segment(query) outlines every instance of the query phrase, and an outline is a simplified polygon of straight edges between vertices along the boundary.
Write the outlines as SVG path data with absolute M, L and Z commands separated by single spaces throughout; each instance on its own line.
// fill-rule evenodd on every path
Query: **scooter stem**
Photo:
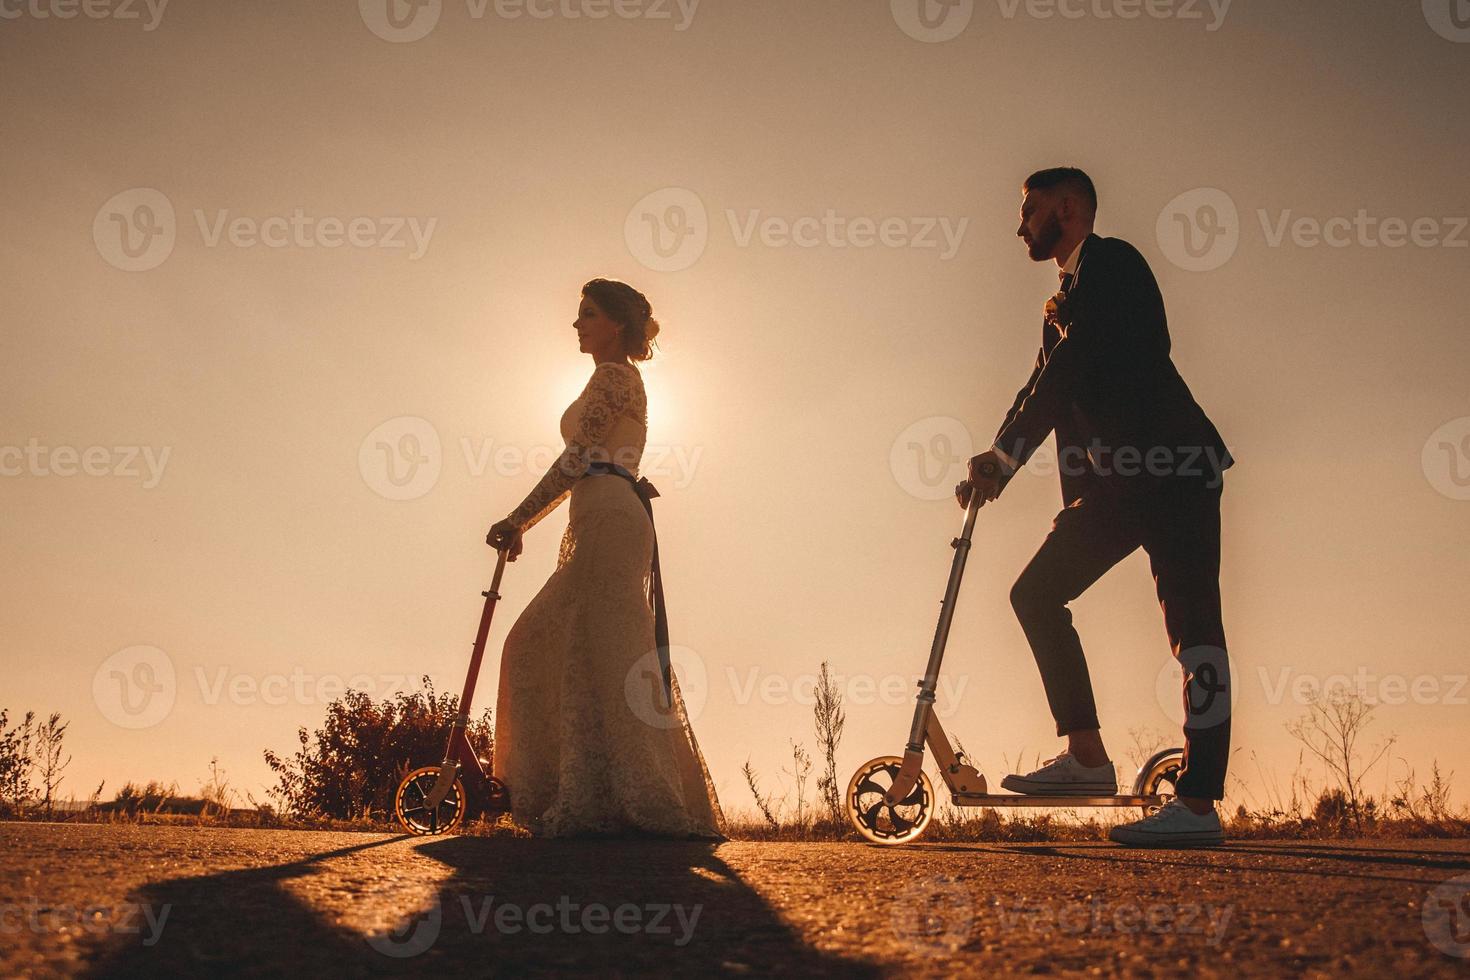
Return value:
M 922 765 L 925 735 L 934 702 L 938 678 L 978 513 L 984 502 L 973 487 L 961 534 L 950 543 L 955 552 L 936 630 L 924 678 L 920 681 L 911 731 L 900 770 L 886 796 L 890 805 L 906 798 L 917 780 Z
M 498 551 L 498 559 L 489 590 L 481 593 L 486 599 L 474 644 L 466 681 L 458 705 L 457 714 L 451 724 L 444 757 L 435 783 L 425 800 L 425 804 L 432 812 L 448 794 L 458 773 L 459 764 L 456 757 L 456 745 L 468 727 L 472 701 L 481 667 L 485 647 L 496 604 L 500 598 L 499 589 L 509 552 L 503 549 Z

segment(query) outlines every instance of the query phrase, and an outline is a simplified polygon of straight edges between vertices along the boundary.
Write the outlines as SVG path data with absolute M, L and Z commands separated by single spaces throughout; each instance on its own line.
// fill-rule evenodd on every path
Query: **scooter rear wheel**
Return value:
M 860 835 L 870 842 L 884 845 L 910 842 L 917 839 L 928 825 L 935 807 L 935 797 L 931 781 L 921 768 L 912 792 L 896 805 L 889 805 L 883 798 L 896 779 L 903 760 L 895 755 L 871 759 L 855 772 L 847 788 L 846 801 L 849 818 Z
M 435 835 L 454 832 L 463 822 L 466 805 L 466 795 L 462 781 L 457 776 L 449 792 L 436 808 L 428 807 L 426 801 L 439 776 L 440 766 L 432 765 L 419 768 L 408 773 L 400 783 L 395 794 L 394 805 L 395 817 L 404 830 L 415 835 Z
M 1183 766 L 1183 750 L 1178 747 L 1159 751 L 1147 761 L 1138 773 L 1133 790 L 1134 794 L 1140 796 L 1160 796 L 1166 801 L 1176 795 L 1176 784 Z M 1159 806 L 1146 806 L 1141 808 L 1145 817 L 1158 811 Z

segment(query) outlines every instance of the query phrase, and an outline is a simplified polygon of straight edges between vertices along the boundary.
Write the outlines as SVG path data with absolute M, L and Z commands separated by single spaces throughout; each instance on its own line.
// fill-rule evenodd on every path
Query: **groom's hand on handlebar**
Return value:
M 996 499 L 1001 492 L 1004 467 L 998 455 L 993 451 L 988 451 L 970 458 L 968 479 L 957 488 L 957 497 L 962 507 L 968 507 L 970 493 L 975 492 L 980 494 L 982 504 Z
M 507 561 L 515 561 L 521 553 L 523 548 L 522 533 L 519 528 L 508 521 L 503 520 L 492 527 L 487 535 L 486 543 L 498 550 L 504 550 L 508 552 Z

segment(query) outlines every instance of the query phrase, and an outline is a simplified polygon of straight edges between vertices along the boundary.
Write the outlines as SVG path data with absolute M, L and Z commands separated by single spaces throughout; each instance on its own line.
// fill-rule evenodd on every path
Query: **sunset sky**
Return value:
M 0 417 L 4 669 L 0 707 L 69 718 L 67 794 L 158 778 L 195 792 L 216 755 L 234 787 L 262 798 L 271 778 L 260 754 L 319 722 L 335 684 L 390 694 L 424 675 L 457 692 L 493 561 L 484 532 L 518 503 L 560 446 L 556 421 L 592 370 L 570 327 L 582 282 L 605 274 L 645 290 L 665 328 L 649 366 L 650 456 L 671 623 L 700 742 L 729 810 L 750 805 L 739 768 L 748 759 L 779 794 L 793 738 L 813 748 L 808 683 L 824 659 L 850 684 L 840 778 L 870 756 L 901 752 L 961 513 L 945 495 L 969 453 L 985 448 L 1031 366 L 1056 266 L 1031 264 L 1015 234 L 1022 179 L 1041 166 L 1081 165 L 1099 186 L 1098 230 L 1138 246 L 1164 290 L 1177 365 L 1239 459 L 1224 491 L 1223 607 L 1238 692 L 1230 799 L 1261 804 L 1299 765 L 1286 724 L 1304 712 L 1298 679 L 1357 676 L 1382 700 L 1364 749 L 1396 733 L 1392 777 L 1434 761 L 1470 779 L 1470 601 L 1470 201 L 1469 28 L 1462 0 L 1273 3 L 969 0 L 919 11 L 916 0 L 520 0 L 271 4 L 174 1 L 59 19 L 53 0 L 0 5 L 5 296 Z M 1006 761 L 1054 754 L 1053 721 L 1007 593 L 1061 504 L 1054 474 L 1026 473 L 982 516 L 944 671 L 944 719 L 997 783 Z M 1144 555 L 1135 553 L 1074 605 L 1111 750 L 1128 779 L 1129 727 L 1149 727 L 1175 742 L 1173 670 Z M 553 568 L 566 508 L 529 533 L 525 557 L 508 570 L 478 704 L 493 705 L 499 642 Z M 159 689 L 150 706 L 119 705 L 119 678 Z

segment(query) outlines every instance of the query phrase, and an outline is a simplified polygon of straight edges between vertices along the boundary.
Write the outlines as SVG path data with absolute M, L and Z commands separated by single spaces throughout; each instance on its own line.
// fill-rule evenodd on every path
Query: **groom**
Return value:
M 1112 829 L 1111 839 L 1129 845 L 1194 846 L 1223 840 L 1214 802 L 1222 798 L 1229 750 L 1231 694 L 1219 595 L 1220 501 L 1224 471 L 1233 461 L 1217 431 L 1195 400 L 1172 362 L 1163 299 L 1145 258 L 1126 241 L 1092 234 L 1098 201 L 1092 180 L 1078 168 L 1056 168 L 1037 172 L 1025 180 L 1018 232 L 1034 261 L 1056 261 L 1061 289 L 1046 305 L 1041 348 L 1030 377 L 1018 393 L 989 451 L 970 459 L 969 480 L 955 488 L 962 507 L 974 491 L 990 502 L 1054 431 L 1064 507 L 1040 548 L 1014 585 L 1010 598 L 1037 661 L 1058 734 L 1067 738 L 1067 750 L 1032 773 L 1005 777 L 1003 787 L 1025 794 L 1092 795 L 1117 793 L 1116 772 L 1102 741 L 1088 669 L 1067 605 L 1139 546 L 1147 552 L 1170 644 L 1184 671 L 1185 759 L 1173 802 L 1141 821 Z

